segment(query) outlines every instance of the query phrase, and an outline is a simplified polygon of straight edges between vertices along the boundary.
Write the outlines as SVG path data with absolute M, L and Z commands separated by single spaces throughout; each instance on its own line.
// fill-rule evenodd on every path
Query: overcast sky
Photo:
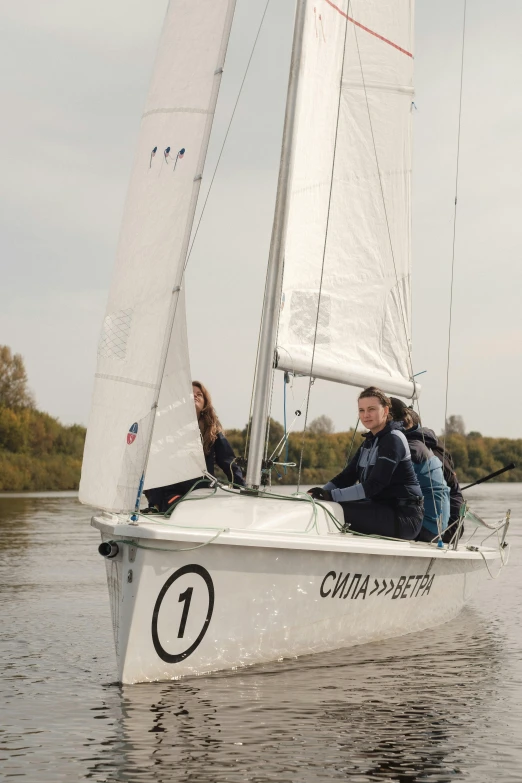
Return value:
M 0 49 L 2 92 L 0 207 L 1 278 L 0 341 L 23 355 L 38 406 L 68 423 L 87 423 L 97 347 L 135 144 L 166 0 L 21 0 L 1 3 Z M 521 0 L 468 0 L 452 340 L 448 412 L 463 415 L 467 428 L 489 435 L 521 437 L 522 327 L 520 239 L 522 234 L 521 153 L 522 59 L 519 35 L 522 24 Z M 271 0 L 262 34 L 189 265 L 187 291 L 192 370 L 211 390 L 224 427 L 242 427 L 247 420 L 263 287 L 273 211 L 294 11 L 294 0 Z M 441 430 L 444 412 L 463 0 L 418 0 L 416 15 L 413 211 L 413 262 L 414 361 L 416 372 L 424 371 L 421 410 L 425 424 Z M 266 0 L 239 0 L 205 175 L 208 184 Z M 310 417 L 326 413 L 340 431 L 356 423 L 355 390 L 318 381 L 311 394 Z M 303 408 L 307 382 L 299 380 L 291 391 L 290 409 Z M 282 420 L 282 374 L 276 373 L 273 416 Z

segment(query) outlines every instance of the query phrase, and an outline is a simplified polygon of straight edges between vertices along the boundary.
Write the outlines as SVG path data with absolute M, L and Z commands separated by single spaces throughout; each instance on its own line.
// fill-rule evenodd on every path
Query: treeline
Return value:
M 56 419 L 31 407 L 17 408 L 12 409 L 0 406 L 0 491 L 57 491 L 78 489 L 86 428 L 78 425 L 64 426 Z
M 79 484 L 82 456 L 86 430 L 79 425 L 65 426 L 49 415 L 36 410 L 33 396 L 28 386 L 28 381 L 22 355 L 13 353 L 8 346 L 0 345 L 0 491 L 49 491 L 76 490 Z
M 76 490 L 79 484 L 86 429 L 80 425 L 64 426 L 56 418 L 36 410 L 33 397 L 28 387 L 27 376 L 22 357 L 12 353 L 9 347 L 0 345 L 0 491 L 45 491 Z M 333 422 L 326 416 L 321 416 L 311 422 L 304 438 L 302 432 L 292 433 L 280 452 L 278 445 L 284 441 L 284 430 L 281 424 L 271 420 L 269 432 L 268 455 L 279 463 L 288 462 L 297 464 L 294 468 L 274 464 L 271 483 L 296 484 L 299 477 L 299 465 L 301 463 L 300 484 L 323 484 L 342 470 L 349 456 L 354 454 L 362 441 L 361 435 L 352 431 L 337 433 L 333 432 Z M 449 416 L 447 423 L 447 448 L 452 453 L 460 483 L 469 483 L 514 461 L 519 467 L 499 477 L 500 481 L 522 481 L 522 439 L 488 438 L 477 432 L 466 434 L 464 422 L 460 416 Z M 241 430 L 228 430 L 227 436 L 237 456 L 244 456 L 247 433 L 247 428 Z
M 73 490 L 78 489 L 86 428 L 78 425 L 64 426 L 56 419 L 31 407 L 11 409 L 0 406 L 0 491 L 44 491 Z M 350 431 L 341 433 L 321 432 L 307 432 L 304 442 L 302 432 L 292 433 L 289 438 L 288 455 L 285 446 L 277 461 L 299 463 L 302 451 L 301 484 L 323 484 L 342 470 L 349 454 L 354 454 L 361 442 L 361 434 Z M 522 439 L 489 438 L 473 432 L 467 435 L 455 433 L 448 436 L 447 445 L 454 459 L 460 483 L 469 483 L 514 461 L 518 468 L 499 477 L 500 481 L 522 482 Z M 298 468 L 285 468 L 276 464 L 272 473 L 272 484 L 296 484 L 298 479 Z M 237 455 L 244 455 L 247 429 L 239 430 L 227 430 L 227 436 Z M 270 456 L 284 435 L 283 425 L 271 420 L 268 452 Z
M 522 439 L 493 438 L 485 437 L 475 431 L 467 435 L 459 433 L 448 434 L 446 445 L 454 460 L 458 477 L 461 483 L 469 483 L 512 462 L 516 464 L 517 468 L 500 476 L 498 481 L 522 482 Z M 288 457 L 285 447 L 277 462 L 295 462 L 298 467 L 302 451 L 302 456 L 301 484 L 323 484 L 342 470 L 346 462 L 349 452 L 353 455 L 361 443 L 361 434 L 351 431 L 342 433 L 320 432 L 307 432 L 303 443 L 303 433 L 290 433 L 288 445 Z M 297 484 L 298 468 L 286 468 L 275 466 L 272 473 L 272 483 Z M 242 430 L 227 430 L 227 436 L 236 454 L 244 455 L 247 432 L 246 428 Z M 284 432 L 282 425 L 272 420 L 270 428 L 268 456 L 271 456 L 276 446 L 283 436 Z

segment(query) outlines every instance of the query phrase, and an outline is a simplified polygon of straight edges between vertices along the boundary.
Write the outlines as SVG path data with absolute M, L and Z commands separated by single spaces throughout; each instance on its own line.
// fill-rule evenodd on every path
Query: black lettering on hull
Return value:
M 382 596 L 392 600 L 419 598 L 429 595 L 435 579 L 435 575 L 429 572 L 418 575 L 413 574 L 390 578 L 374 577 L 369 574 L 357 574 L 329 571 L 322 580 L 319 591 L 322 598 L 339 598 L 355 600 L 363 600 L 372 596 L 378 597 Z

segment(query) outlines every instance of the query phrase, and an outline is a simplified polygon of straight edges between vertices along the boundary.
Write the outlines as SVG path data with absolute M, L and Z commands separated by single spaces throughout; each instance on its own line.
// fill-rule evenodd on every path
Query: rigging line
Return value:
M 289 443 L 287 431 L 287 407 L 286 403 L 287 397 L 287 392 L 286 388 L 287 384 L 287 373 L 285 373 L 283 377 L 284 382 L 283 387 L 284 396 L 283 397 L 284 428 L 284 436 L 286 441 L 285 458 L 285 462 L 288 462 L 289 458 Z M 284 472 L 286 476 L 287 470 L 285 465 Z
M 251 63 L 261 31 L 268 8 L 271 0 L 267 0 L 258 28 L 247 64 L 240 87 L 230 119 L 222 145 L 219 154 L 218 158 L 203 205 L 187 256 L 183 271 L 185 271 L 188 265 L 193 247 L 195 242 L 210 194 L 223 153 L 242 92 L 250 67 Z
M 353 433 L 348 453 L 345 467 L 349 464 L 351 457 L 352 452 L 358 427 L 360 422 L 360 418 L 358 416 L 357 420 Z
M 285 427 L 285 431 L 283 435 L 278 442 L 273 451 L 269 459 L 272 460 L 274 457 L 279 458 L 285 445 L 285 443 L 288 448 L 289 441 L 289 437 L 294 426 L 297 420 L 301 414 L 300 410 L 298 409 L 294 418 L 288 428 Z M 302 403 L 303 404 L 306 400 L 306 393 Z M 288 454 L 286 458 L 287 463 L 288 461 Z
M 299 464 L 297 491 L 299 491 L 301 477 L 302 463 L 306 438 L 306 429 L 308 417 L 311 389 L 313 382 L 312 375 L 316 349 L 318 325 L 323 281 L 330 216 L 334 176 L 339 127 L 342 93 L 342 83 L 344 72 L 349 14 L 350 12 L 351 0 L 348 0 L 345 26 L 342 61 L 341 63 L 338 104 L 332 161 L 327 216 L 323 250 L 316 316 L 308 389 L 302 443 Z
M 458 120 L 456 162 L 455 192 L 452 250 L 451 272 L 450 293 L 447 358 L 445 400 L 444 427 L 444 435 L 443 454 L 445 457 L 447 432 L 448 427 L 447 422 L 449 382 L 451 345 L 452 323 L 455 255 L 457 216 L 458 188 L 459 182 L 459 170 L 461 127 L 464 65 L 465 47 L 466 20 L 467 0 L 464 0 L 463 15 L 462 44 L 461 59 L 460 82 L 459 107 Z
M 413 363 L 410 342 L 408 335 L 406 316 L 402 297 L 399 285 L 399 280 L 396 263 L 385 197 L 374 132 L 364 74 L 358 39 L 357 28 L 353 27 L 357 50 L 364 93 L 373 147 L 378 176 L 389 242 L 390 249 L 397 286 L 397 294 L 400 305 L 401 314 L 409 360 L 411 376 L 415 392 L 415 381 L 413 375 Z

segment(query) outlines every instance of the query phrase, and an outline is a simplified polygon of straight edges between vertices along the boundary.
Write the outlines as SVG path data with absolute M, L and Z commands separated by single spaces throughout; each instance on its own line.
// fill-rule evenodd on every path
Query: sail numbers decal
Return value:
M 213 613 L 215 595 L 213 583 L 210 575 L 206 569 L 196 563 L 179 568 L 165 583 L 159 594 L 154 607 L 152 621 L 152 640 L 158 656 L 167 663 L 177 663 L 187 658 L 198 647 L 206 633 Z M 161 606 L 168 593 L 168 631 L 164 620 L 162 625 L 163 633 L 167 632 L 172 638 L 169 644 L 174 644 L 177 649 L 170 653 L 165 650 L 159 638 L 158 623 Z
M 354 574 L 339 572 L 329 571 L 322 581 L 320 588 L 320 594 L 322 598 L 339 598 L 364 599 L 368 596 L 375 595 L 392 599 L 422 597 L 429 594 L 436 575 L 427 573 L 418 575 L 402 575 L 393 579 L 374 578 L 370 575 Z

